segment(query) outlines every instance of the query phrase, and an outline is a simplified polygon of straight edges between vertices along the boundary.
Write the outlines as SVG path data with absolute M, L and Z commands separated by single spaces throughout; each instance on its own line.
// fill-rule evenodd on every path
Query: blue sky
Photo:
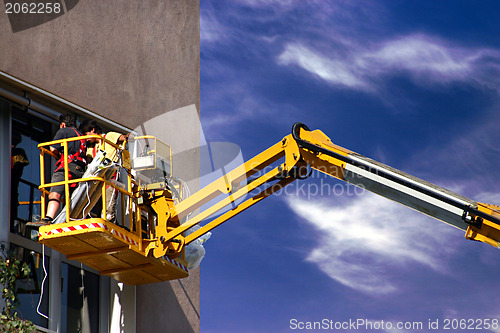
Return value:
M 244 158 L 249 159 L 289 134 L 293 123 L 300 121 L 327 134 L 334 143 L 479 201 L 500 204 L 499 164 L 500 76 L 500 3 L 493 1 L 210 1 L 202 0 L 201 5 L 201 119 L 207 140 L 231 142 L 240 146 Z M 427 332 L 428 321 L 439 321 L 442 329 L 445 319 L 500 319 L 498 250 L 486 245 L 465 240 L 461 231 L 382 198 L 319 174 L 314 174 L 310 179 L 292 184 L 288 191 L 267 199 L 215 230 L 205 246 L 207 253 L 201 266 L 201 332 L 292 332 L 290 321 L 312 322 L 326 319 L 338 322 L 361 319 L 377 322 L 423 322 L 423 330 L 387 330 L 391 332 Z M 500 332 L 500 328 L 483 331 Z

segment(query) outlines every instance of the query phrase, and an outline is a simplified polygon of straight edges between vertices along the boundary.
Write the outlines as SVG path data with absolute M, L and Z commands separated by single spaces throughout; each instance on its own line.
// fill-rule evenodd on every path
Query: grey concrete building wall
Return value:
M 56 14 L 6 14 L 6 1 L 1 2 L 0 25 L 0 70 L 10 74 L 127 127 L 134 128 L 155 117 L 170 111 L 185 108 L 199 110 L 199 0 L 156 0 L 140 1 L 62 0 L 53 2 L 61 5 L 61 12 Z M 199 332 L 199 270 L 194 270 L 189 279 L 137 287 L 135 299 L 136 325 L 135 332 Z M 199 124 L 193 124 L 190 133 L 194 141 L 199 140 Z M 199 173 L 198 164 L 195 155 L 188 171 L 194 174 Z
M 0 55 L 0 69 L 84 107 L 134 128 L 144 121 L 167 111 L 194 104 L 199 108 L 199 0 L 102 1 L 98 0 L 63 0 L 62 4 L 68 5 L 65 13 L 38 26 L 37 14 L 7 15 L 3 7 L 0 17 L 0 37 L 2 48 Z M 27 24 L 16 29 L 26 28 L 15 33 L 16 25 L 11 23 L 32 19 L 34 27 Z

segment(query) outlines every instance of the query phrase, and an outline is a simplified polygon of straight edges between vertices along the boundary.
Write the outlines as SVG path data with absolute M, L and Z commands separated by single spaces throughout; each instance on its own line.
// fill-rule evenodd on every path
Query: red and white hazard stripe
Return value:
M 161 257 L 167 260 L 167 261 L 180 268 L 187 272 L 188 272 L 188 271 L 187 267 L 181 264 L 175 260 L 171 259 L 166 256 Z
M 110 232 L 114 235 L 115 235 L 132 244 L 136 246 L 138 246 L 138 242 L 125 235 L 114 229 L 111 229 Z
M 113 228 L 109 228 L 106 224 L 102 223 L 97 223 L 89 223 L 59 228 L 50 230 L 45 232 L 46 236 L 69 232 L 82 230 L 96 228 L 101 228 L 106 230 L 110 232 L 114 235 L 119 237 L 129 243 L 133 245 L 138 246 L 138 242 L 134 240 L 126 235 Z M 40 232 L 39 237 L 43 235 Z
M 59 234 L 59 233 L 68 232 L 87 229 L 96 228 L 102 228 L 107 229 L 105 225 L 102 223 L 89 223 L 87 224 L 76 225 L 72 226 L 59 228 L 50 230 L 46 232 L 45 231 L 45 235 Z

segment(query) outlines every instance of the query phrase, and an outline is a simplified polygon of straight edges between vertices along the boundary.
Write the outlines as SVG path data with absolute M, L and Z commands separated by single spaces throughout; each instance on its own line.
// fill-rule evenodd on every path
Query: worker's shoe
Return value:
M 51 224 L 53 220 L 52 218 L 47 216 L 39 221 L 35 221 L 26 223 L 26 226 L 33 227 L 39 227 L 49 225 Z

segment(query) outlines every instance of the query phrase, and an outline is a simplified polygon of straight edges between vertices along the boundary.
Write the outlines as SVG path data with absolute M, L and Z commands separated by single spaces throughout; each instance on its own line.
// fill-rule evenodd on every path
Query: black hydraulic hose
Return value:
M 304 123 L 297 122 L 292 127 L 292 136 L 299 146 L 317 153 L 321 153 L 332 157 L 352 165 L 360 168 L 387 179 L 439 200 L 470 213 L 475 216 L 477 216 L 493 222 L 500 225 L 500 219 L 494 217 L 477 209 L 476 207 L 470 207 L 448 197 L 415 184 L 394 176 L 381 170 L 373 168 L 361 162 L 354 160 L 348 156 L 345 156 L 324 148 L 318 146 L 300 138 L 300 128 L 310 132 L 310 130 Z M 467 224 L 472 224 L 466 220 L 464 215 L 463 219 Z

